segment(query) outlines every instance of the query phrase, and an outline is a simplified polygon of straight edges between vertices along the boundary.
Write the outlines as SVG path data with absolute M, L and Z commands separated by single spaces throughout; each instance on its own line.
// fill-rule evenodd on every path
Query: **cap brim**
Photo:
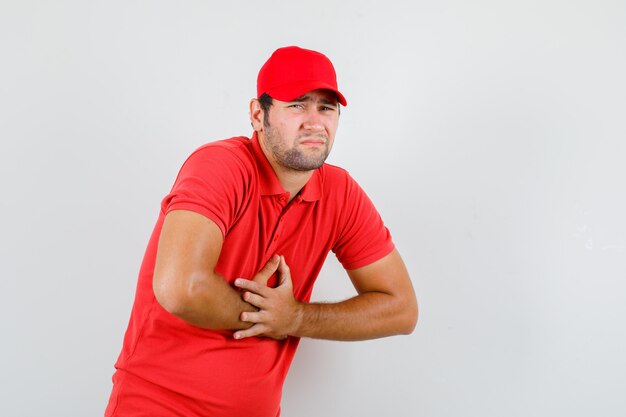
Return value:
M 271 97 L 281 101 L 290 101 L 302 96 L 311 91 L 321 89 L 332 91 L 337 96 L 339 103 L 345 107 L 347 104 L 345 97 L 334 87 L 326 83 L 315 81 L 300 81 L 279 86 L 265 92 Z

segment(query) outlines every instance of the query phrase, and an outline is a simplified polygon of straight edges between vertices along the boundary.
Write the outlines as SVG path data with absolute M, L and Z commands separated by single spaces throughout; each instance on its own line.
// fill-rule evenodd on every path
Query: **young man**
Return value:
M 254 132 L 252 139 L 241 137 L 210 143 L 195 151 L 183 165 L 170 194 L 162 201 L 162 209 L 142 263 L 133 310 L 113 379 L 114 385 L 105 416 L 241 416 L 274 417 L 279 416 L 282 386 L 300 337 L 340 340 L 360 340 L 412 332 L 417 319 L 417 306 L 410 278 L 384 224 L 366 194 L 343 169 L 323 163 L 331 150 L 338 124 L 340 106 L 348 104 L 338 89 L 333 64 L 321 53 L 296 47 L 277 49 L 258 73 L 257 98 L 250 102 L 250 116 Z M 359 295 L 339 303 L 309 303 L 314 282 L 329 251 L 333 251 L 346 270 Z

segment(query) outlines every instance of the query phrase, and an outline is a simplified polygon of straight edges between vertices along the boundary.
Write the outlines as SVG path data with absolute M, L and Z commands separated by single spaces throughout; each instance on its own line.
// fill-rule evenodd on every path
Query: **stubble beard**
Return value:
M 270 151 L 278 163 L 285 168 L 296 171 L 310 171 L 321 167 L 327 158 L 330 152 L 329 140 L 327 136 L 317 135 L 321 138 L 324 138 L 325 142 L 324 146 L 324 150 L 320 153 L 308 155 L 295 147 L 289 148 L 284 145 L 282 135 L 274 130 L 268 123 L 264 128 L 265 138 Z M 301 136 L 295 139 L 299 140 Z

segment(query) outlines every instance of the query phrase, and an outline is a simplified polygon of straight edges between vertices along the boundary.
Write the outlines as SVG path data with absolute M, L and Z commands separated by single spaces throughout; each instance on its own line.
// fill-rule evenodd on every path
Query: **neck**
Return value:
M 310 179 L 314 171 L 297 171 L 285 168 L 281 166 L 274 161 L 270 160 L 271 165 L 275 172 L 280 183 L 284 189 L 290 193 L 289 200 L 293 199 Z

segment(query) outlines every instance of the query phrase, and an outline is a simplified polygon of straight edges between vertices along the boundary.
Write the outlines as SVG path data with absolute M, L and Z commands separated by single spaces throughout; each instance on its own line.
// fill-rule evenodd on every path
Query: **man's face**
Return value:
M 264 119 L 263 130 L 260 140 L 270 158 L 280 166 L 289 170 L 302 171 L 308 171 L 318 168 L 323 164 L 331 150 L 338 124 L 339 106 L 335 94 L 326 90 L 314 90 L 289 102 L 284 102 L 274 99 L 268 113 Z

